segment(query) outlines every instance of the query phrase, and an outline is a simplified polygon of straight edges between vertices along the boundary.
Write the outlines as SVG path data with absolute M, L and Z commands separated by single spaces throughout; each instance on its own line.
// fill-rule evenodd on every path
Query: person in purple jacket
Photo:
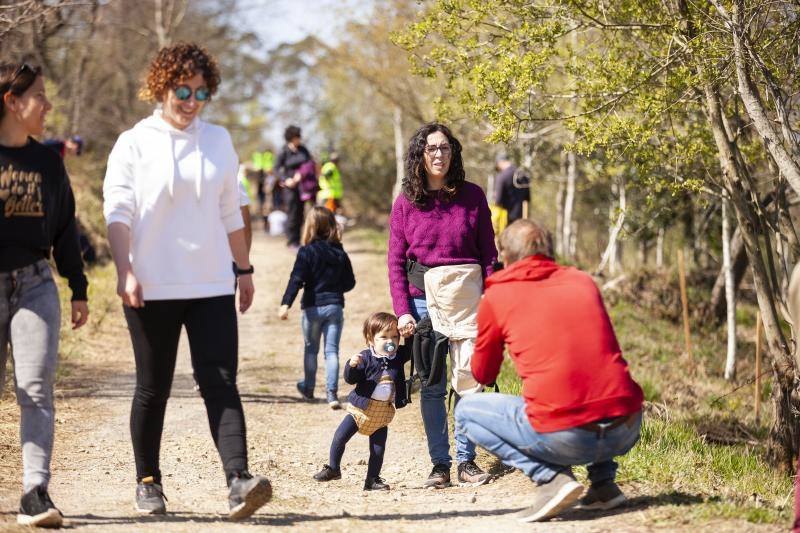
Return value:
M 480 187 L 465 180 L 460 143 L 446 126 L 435 122 L 421 127 L 411 138 L 406 157 L 406 166 L 401 195 L 395 200 L 390 217 L 390 233 L 388 257 L 389 281 L 394 310 L 399 319 L 399 330 L 403 336 L 414 334 L 417 321 L 429 315 L 424 291 L 408 281 L 408 268 L 471 264 L 480 264 L 484 278 L 491 274 L 497 254 L 489 207 L 484 193 Z M 449 450 L 446 401 L 447 373 L 443 373 L 440 382 L 421 389 L 421 411 L 433 468 L 424 487 L 441 488 L 449 486 L 452 461 Z M 475 464 L 475 446 L 458 430 L 455 434 L 459 484 L 480 485 L 487 482 L 490 476 Z

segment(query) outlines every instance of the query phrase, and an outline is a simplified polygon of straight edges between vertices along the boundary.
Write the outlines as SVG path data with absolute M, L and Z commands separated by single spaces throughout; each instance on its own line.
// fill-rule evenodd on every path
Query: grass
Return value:
M 707 331 L 693 335 L 693 362 L 689 362 L 683 353 L 683 337 L 681 325 L 653 318 L 629 302 L 618 302 L 609 309 L 624 354 L 634 378 L 642 386 L 648 406 L 640 441 L 629 454 L 619 459 L 618 479 L 660 503 L 650 520 L 679 520 L 742 519 L 754 523 L 789 524 L 792 511 L 792 478 L 772 468 L 764 459 L 763 443 L 767 435 L 768 419 L 757 425 L 752 416 L 753 387 L 747 386 L 718 402 L 718 398 L 735 386 L 722 378 L 725 353 L 724 331 Z M 741 312 L 740 334 L 745 338 L 740 344 L 740 359 L 737 370 L 740 376 L 752 376 L 750 357 L 752 346 L 744 341 L 754 326 L 753 310 L 745 308 Z M 505 360 L 498 381 L 502 392 L 517 394 L 520 389 L 520 382 L 510 361 Z M 767 400 L 770 386 L 767 382 L 762 389 L 762 399 Z

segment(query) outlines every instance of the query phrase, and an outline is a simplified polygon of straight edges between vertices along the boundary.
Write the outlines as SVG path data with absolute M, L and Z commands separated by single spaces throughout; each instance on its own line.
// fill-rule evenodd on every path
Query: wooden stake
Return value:
M 757 312 L 756 321 L 756 340 L 755 363 L 755 388 L 754 393 L 755 419 L 757 425 L 760 419 L 761 387 L 761 361 L 763 325 L 760 312 Z
M 679 249 L 677 253 L 678 257 L 679 280 L 682 305 L 682 313 L 685 339 L 686 351 L 689 361 L 693 360 L 691 351 L 690 328 L 689 324 L 688 303 L 686 287 L 685 271 L 683 251 Z
M 525 201 L 522 206 L 523 212 L 523 219 L 528 219 L 529 211 L 529 202 Z

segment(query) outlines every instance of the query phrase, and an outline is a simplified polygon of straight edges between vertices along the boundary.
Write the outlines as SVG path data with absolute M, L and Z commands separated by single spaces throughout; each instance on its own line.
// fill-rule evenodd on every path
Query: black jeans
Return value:
M 160 483 L 159 455 L 166 407 L 173 379 L 181 327 L 186 327 L 195 379 L 205 404 L 212 436 L 221 457 L 227 480 L 235 473 L 247 470 L 246 430 L 242 405 L 236 384 L 238 340 L 237 321 L 233 295 L 197 299 L 147 301 L 144 307 L 135 309 L 123 307 L 132 341 L 136 365 L 136 387 L 131 409 L 130 426 L 138 481 L 151 475 Z
M 357 433 L 358 429 L 354 418 L 350 415 L 346 415 L 335 433 L 330 449 L 329 466 L 335 470 L 339 470 L 342 457 L 344 453 L 347 442 Z M 377 430 L 369 436 L 370 455 L 368 463 L 367 480 L 379 476 L 383 462 L 388 431 L 388 425 Z
M 287 245 L 300 245 L 301 232 L 304 219 L 304 202 L 301 201 L 299 192 L 297 188 L 286 188 L 283 192 L 284 205 L 286 209 L 287 217 L 286 225 Z

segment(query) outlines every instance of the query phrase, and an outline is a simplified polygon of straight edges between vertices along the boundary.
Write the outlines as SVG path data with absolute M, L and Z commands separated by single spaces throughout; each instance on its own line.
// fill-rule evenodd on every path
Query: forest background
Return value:
M 345 213 L 381 237 L 402 168 L 403 149 L 418 125 L 436 119 L 449 123 L 463 143 L 467 178 L 487 188 L 497 153 L 506 152 L 532 177 L 530 214 L 554 231 L 558 259 L 592 271 L 605 294 L 626 355 L 646 392 L 650 423 L 637 453 L 622 469 L 631 480 L 673 487 L 673 505 L 701 503 L 704 515 L 740 515 L 752 521 L 782 522 L 788 518 L 793 467 L 800 449 L 800 406 L 797 363 L 787 301 L 788 282 L 800 250 L 795 224 L 800 178 L 800 139 L 797 134 L 800 6 L 794 1 L 649 0 L 641 1 L 432 0 L 420 2 L 393 0 L 329 7 L 332 31 L 268 47 L 255 27 L 270 28 L 269 3 L 240 0 L 13 0 L 0 4 L 0 57 L 42 65 L 55 108 L 50 117 L 48 136 L 82 135 L 86 153 L 67 162 L 78 199 L 80 220 L 101 252 L 106 249 L 100 194 L 106 157 L 118 134 L 151 111 L 136 95 L 149 60 L 162 45 L 185 39 L 201 43 L 219 59 L 224 83 L 205 117 L 230 129 L 243 162 L 257 151 L 281 149 L 273 133 L 291 123 L 302 126 L 311 153 L 339 152 L 345 183 Z M 682 337 L 677 265 L 678 251 L 686 256 L 692 349 L 689 354 Z M 757 313 L 765 331 L 763 378 L 754 392 L 754 353 Z M 754 416 L 755 395 L 771 407 Z M 514 390 L 513 372 L 507 370 L 506 386 Z

